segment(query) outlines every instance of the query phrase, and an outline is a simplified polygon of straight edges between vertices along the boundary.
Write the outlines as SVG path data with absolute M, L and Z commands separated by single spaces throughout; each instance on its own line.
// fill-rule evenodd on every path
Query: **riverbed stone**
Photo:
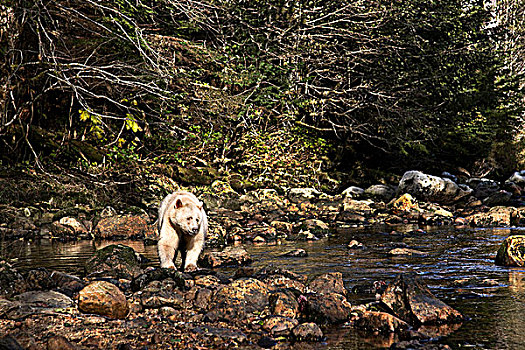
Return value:
M 256 311 L 261 312 L 268 304 L 268 287 L 266 283 L 253 278 L 247 278 L 234 281 L 230 284 L 225 286 L 217 291 L 210 302 L 210 311 L 205 315 L 212 321 L 223 320 L 229 322 L 240 322 L 250 316 L 250 314 Z
M 66 337 L 59 335 L 55 335 L 50 337 L 47 341 L 47 350 L 76 350 L 80 349 L 78 346 L 69 341 Z
M 17 295 L 14 299 L 20 303 L 25 305 L 29 305 L 34 308 L 48 309 L 61 308 L 59 309 L 69 308 L 74 306 L 73 300 L 69 297 L 61 293 L 54 291 L 30 291 Z
M 363 196 L 363 195 L 365 191 L 363 188 L 355 186 L 351 186 L 347 188 L 340 194 L 344 197 L 342 198 L 350 198 L 357 199 Z
M 471 226 L 480 227 L 486 227 L 503 226 L 508 227 L 513 223 L 513 219 L 516 215 L 517 211 L 514 207 L 497 206 L 490 209 L 486 212 L 477 213 L 470 215 L 465 218 Z
M 321 194 L 322 193 L 313 188 L 291 188 L 288 192 L 287 196 L 290 201 L 295 203 L 306 202 L 312 201 L 318 198 Z
M 410 327 L 408 323 L 395 316 L 385 312 L 377 311 L 371 311 L 367 310 L 354 317 L 352 324 L 357 328 L 363 329 L 371 332 L 392 333 L 404 331 Z
M 394 248 L 388 252 L 389 255 L 394 256 L 425 256 L 428 254 L 426 253 L 418 250 L 407 248 Z
M 329 273 L 325 273 L 315 277 L 308 285 L 309 289 L 317 293 L 337 293 L 345 296 L 347 295 L 347 291 L 344 284 L 341 272 L 331 272 Z
M 96 251 L 93 257 L 86 262 L 85 267 L 85 271 L 88 277 L 95 278 L 104 277 L 121 278 L 131 280 L 143 273 L 139 263 L 138 257 L 133 248 L 119 244 L 112 244 Z
M 321 341 L 324 337 L 323 333 L 320 327 L 316 323 L 312 322 L 307 322 L 298 325 L 294 328 L 292 332 L 293 336 L 296 341 L 310 341 L 314 342 Z
M 419 279 L 416 274 L 399 274 L 394 281 L 389 284 L 387 288 L 382 294 L 380 298 L 381 302 L 395 315 L 411 325 L 428 324 L 453 323 L 463 321 L 463 316 L 459 312 L 435 297 L 428 288 Z
M 252 261 L 252 260 L 248 253 L 244 248 L 240 247 L 229 246 L 222 251 L 209 251 L 202 254 L 199 258 L 199 264 L 204 267 L 211 268 L 221 267 L 226 266 L 240 266 L 249 265 Z
M 147 286 L 153 281 L 162 281 L 167 280 L 173 281 L 176 286 L 180 289 L 184 289 L 185 285 L 185 279 L 181 272 L 174 269 L 168 268 L 149 268 L 143 273 L 132 280 L 131 285 L 131 290 L 135 292 L 141 290 Z
M 471 194 L 474 191 L 469 187 L 465 185 L 458 185 L 448 178 L 443 178 L 431 175 L 418 171 L 407 171 L 401 179 L 398 186 L 397 193 L 408 193 L 416 198 L 421 200 L 447 204 L 453 203 Z
M 89 284 L 79 292 L 78 303 L 79 310 L 84 313 L 95 314 L 117 319 L 122 319 L 126 317 L 129 311 L 129 305 L 125 295 L 118 287 L 111 283 L 104 281 L 96 281 Z
M 285 289 L 286 290 L 280 290 L 271 294 L 269 297 L 270 312 L 275 315 L 293 318 L 297 318 L 299 311 L 299 304 L 294 294 L 290 291 Z
M 467 180 L 467 184 L 473 189 L 472 195 L 478 199 L 482 199 L 486 198 L 490 196 L 495 192 L 499 191 L 500 187 L 499 183 L 493 180 L 485 178 L 479 178 L 475 177 Z
M 0 296 L 10 297 L 17 294 L 23 293 L 29 289 L 27 283 L 22 275 L 10 264 L 5 261 L 0 260 Z
M 154 226 L 148 224 L 149 217 L 137 215 L 127 215 L 115 215 L 101 218 L 94 230 L 94 237 L 98 239 L 111 239 L 140 238 L 153 236 L 152 231 L 155 231 Z
M 389 202 L 394 196 L 396 190 L 393 186 L 381 184 L 377 184 L 369 187 L 365 190 L 363 196 L 367 198 L 371 198 L 371 199 L 385 202 Z
M 525 266 L 525 235 L 513 235 L 506 238 L 501 244 L 496 256 L 495 261 L 496 265 L 505 266 Z
M 298 258 L 303 257 L 307 257 L 308 255 L 308 253 L 303 249 L 295 249 L 290 251 L 289 251 L 281 255 L 281 257 L 294 257 Z
M 295 279 L 290 278 L 282 275 L 273 275 L 263 278 L 264 282 L 268 285 L 270 289 L 275 290 L 284 288 L 297 291 L 301 293 L 305 292 L 306 288 L 305 284 Z
M 346 322 L 349 318 L 351 310 L 351 306 L 350 304 L 343 295 L 336 293 L 308 293 L 303 297 L 305 297 L 304 301 L 300 302 L 303 308 L 303 314 L 308 320 L 319 323 L 336 324 Z
M 501 205 L 505 205 L 509 203 L 512 197 L 512 193 L 505 190 L 499 190 L 495 192 L 490 194 L 490 195 L 483 199 L 483 204 L 489 206 Z
M 321 220 L 317 219 L 308 219 L 301 222 L 297 225 L 297 229 L 299 230 L 312 232 L 314 234 L 324 234 L 328 232 L 329 232 L 330 228 L 328 224 L 327 224 Z
M 297 320 L 289 317 L 275 315 L 271 315 L 263 320 L 262 328 L 273 336 L 277 337 L 282 336 L 289 336 L 294 328 L 300 323 Z
M 401 214 L 413 211 L 419 212 L 420 210 L 416 199 L 409 193 L 406 193 L 388 203 L 388 207 L 391 209 L 394 214 Z

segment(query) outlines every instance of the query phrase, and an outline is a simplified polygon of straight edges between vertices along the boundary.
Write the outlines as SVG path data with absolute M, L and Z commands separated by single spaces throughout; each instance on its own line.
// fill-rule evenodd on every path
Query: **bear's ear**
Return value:
M 199 201 L 197 205 L 197 208 L 200 210 L 204 209 L 203 208 L 203 202 L 201 202 Z
M 183 205 L 182 201 L 179 197 L 177 200 L 176 198 L 175 207 L 177 209 L 178 209 L 182 207 Z

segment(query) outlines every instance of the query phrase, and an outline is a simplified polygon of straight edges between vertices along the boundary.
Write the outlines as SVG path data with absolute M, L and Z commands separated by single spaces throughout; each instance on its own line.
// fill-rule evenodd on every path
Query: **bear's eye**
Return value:
M 194 218 L 191 217 L 188 217 L 187 220 L 190 221 Z

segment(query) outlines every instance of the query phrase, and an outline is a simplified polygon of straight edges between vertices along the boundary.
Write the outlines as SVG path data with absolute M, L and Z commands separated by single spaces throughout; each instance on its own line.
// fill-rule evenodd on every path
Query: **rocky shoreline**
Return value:
M 240 248 L 230 246 L 237 242 L 269 243 L 281 240 L 315 240 L 334 233 L 335 229 L 352 226 L 409 224 L 471 226 L 516 226 L 525 224 L 525 209 L 522 205 L 523 173 L 516 173 L 502 185 L 487 179 L 469 180 L 459 185 L 453 177 L 437 177 L 413 171 L 405 173 L 398 186 L 376 185 L 365 189 L 351 187 L 337 195 L 328 195 L 309 188 L 293 188 L 284 193 L 271 189 L 261 189 L 239 194 L 226 183 L 216 181 L 208 192 L 197 193 L 205 203 L 210 220 L 210 230 L 206 246 L 229 246 L 221 251 L 205 251 L 198 263 L 202 270 L 189 273 L 144 266 L 142 257 L 129 247 L 113 245 L 101 249 L 86 263 L 84 276 L 74 276 L 41 268 L 21 272 L 5 261 L 0 261 L 0 329 L 7 330 L 0 340 L 0 349 L 85 349 L 94 348 L 117 349 L 218 348 L 317 348 L 317 344 L 326 340 L 324 333 L 332 326 L 352 328 L 371 335 L 388 334 L 390 347 L 398 349 L 412 348 L 445 349 L 449 347 L 439 343 L 434 327 L 440 327 L 440 335 L 468 318 L 435 297 L 416 276 L 402 274 L 388 284 L 380 281 L 368 287 L 366 292 L 376 296 L 376 302 L 351 306 L 340 272 L 304 276 L 271 265 L 257 271 L 249 266 L 251 258 Z M 85 239 L 138 239 L 155 245 L 154 212 L 119 213 L 110 207 L 100 210 L 79 207 L 53 211 L 43 211 L 34 207 L 19 208 L 4 206 L 0 234 L 3 240 L 20 239 L 32 240 L 55 239 L 63 241 Z M 498 253 L 498 264 L 523 266 L 525 240 L 519 235 L 505 243 Z M 417 255 L 423 252 L 406 249 L 391 254 Z M 361 249 L 361 242 L 351 241 L 348 249 Z M 225 273 L 221 266 L 238 266 L 233 272 Z M 288 254 L 299 257 L 305 252 L 297 250 Z

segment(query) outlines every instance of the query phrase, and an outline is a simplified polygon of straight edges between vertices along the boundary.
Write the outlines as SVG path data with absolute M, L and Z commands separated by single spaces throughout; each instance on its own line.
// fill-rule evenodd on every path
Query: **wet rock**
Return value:
M 36 308 L 43 308 L 47 309 L 60 308 L 69 308 L 74 306 L 73 300 L 67 296 L 61 293 L 54 291 L 30 291 L 17 295 L 14 299 L 22 304 L 29 305 Z
M 296 249 L 289 251 L 281 255 L 281 257 L 306 257 L 308 256 L 307 252 L 303 249 Z
M 206 275 L 202 276 L 196 276 L 194 280 L 196 286 L 201 287 L 207 288 L 212 290 L 216 290 L 221 284 L 221 280 L 216 276 L 210 275 Z
M 463 321 L 463 317 L 460 313 L 435 297 L 426 286 L 422 284 L 415 274 L 399 274 L 396 278 L 387 288 L 381 296 L 380 300 L 393 314 L 411 325 L 428 324 L 435 324 L 451 322 L 451 323 Z
M 491 208 L 488 212 L 483 212 L 474 214 L 466 217 L 465 219 L 469 222 L 471 226 L 482 227 L 505 226 L 510 226 L 517 211 L 515 207 L 508 207 L 499 206 Z
M 25 279 L 27 283 L 29 290 L 48 290 L 52 289 L 56 287 L 55 281 L 51 277 L 51 272 L 44 268 L 39 268 L 28 271 L 25 275 Z
M 490 196 L 495 192 L 499 191 L 500 187 L 496 181 L 485 178 L 471 178 L 467 180 L 467 184 L 473 189 L 472 195 L 478 199 L 482 199 L 486 198 Z
M 308 202 L 316 200 L 321 194 L 322 193 L 313 188 L 291 188 L 288 193 L 287 196 L 290 201 L 296 203 L 304 202 Z
M 408 171 L 403 176 L 398 186 L 397 193 L 408 193 L 421 200 L 442 203 L 446 204 L 453 203 L 464 197 L 468 196 L 472 193 L 472 189 L 464 185 L 458 185 L 448 178 L 443 178 L 431 175 L 425 174 L 419 171 Z
M 195 297 L 194 304 L 195 307 L 202 310 L 207 310 L 210 302 L 213 295 L 213 291 L 207 288 L 200 288 L 197 292 Z
M 275 220 L 269 224 L 279 232 L 282 232 L 286 234 L 291 234 L 293 231 L 293 225 L 292 223 L 281 221 Z
M 52 282 L 54 286 L 56 286 L 57 291 L 62 293 L 70 297 L 75 296 L 81 289 L 85 287 L 85 283 L 79 278 L 75 276 L 61 272 L 57 271 L 53 271 L 49 277 Z
M 129 305 L 124 294 L 113 284 L 103 281 L 97 281 L 88 285 L 80 291 L 78 299 L 78 307 L 81 312 L 86 313 L 91 313 L 117 319 L 122 319 L 126 317 L 129 311 Z
M 97 224 L 94 230 L 94 237 L 97 239 L 109 239 L 140 238 L 152 236 L 152 231 L 156 231 L 152 225 L 148 225 L 148 218 L 143 216 L 131 215 L 115 215 L 102 218 Z
M 278 341 L 271 337 L 265 336 L 263 336 L 258 340 L 257 345 L 262 348 L 271 348 L 278 344 Z
M 396 248 L 389 251 L 388 254 L 394 256 L 425 256 L 428 254 L 427 253 L 413 249 L 407 248 Z
M 525 170 L 521 170 L 521 171 L 514 172 L 505 182 L 507 184 L 511 184 L 509 183 L 515 184 L 523 188 L 524 186 L 525 188 Z
M 353 240 L 348 243 L 347 248 L 352 249 L 363 249 L 366 247 L 362 244 L 364 243 L 358 242 L 357 240 Z
M 88 277 L 95 278 L 105 277 L 120 278 L 131 280 L 134 278 L 139 276 L 143 272 L 139 265 L 138 257 L 133 248 L 124 245 L 116 244 L 118 245 L 113 244 L 98 250 L 93 257 L 86 262 L 85 267 L 85 271 Z
M 294 294 L 287 290 L 282 290 L 272 293 L 269 297 L 270 312 L 275 315 L 293 318 L 297 318 L 299 311 L 299 304 Z
M 314 342 L 322 340 L 324 336 L 322 331 L 319 326 L 315 323 L 311 322 L 306 322 L 308 323 L 303 323 L 294 328 L 292 332 L 294 339 L 298 341 L 312 341 Z
M 28 286 L 25 280 L 21 274 L 14 268 L 10 264 L 5 261 L 0 261 L 0 296 L 10 297 L 14 295 L 22 293 L 28 290 Z
M 326 293 L 322 294 L 312 293 L 305 294 L 306 301 L 300 302 L 300 307 L 303 306 L 303 315 L 308 319 L 313 322 L 334 324 L 338 323 L 342 323 L 348 320 L 351 312 L 351 306 L 350 304 L 343 295 L 335 293 Z
M 402 214 L 407 212 L 414 211 L 419 212 L 420 210 L 417 202 L 413 196 L 407 193 L 406 193 L 388 203 L 388 207 L 391 209 L 394 214 Z
M 326 273 L 315 277 L 309 284 L 309 289 L 317 293 L 337 293 L 346 296 L 348 292 L 344 286 L 344 284 L 341 272 L 332 272 L 330 273 Z
M 84 236 L 89 232 L 88 227 L 81 222 L 77 219 L 72 217 L 62 217 L 59 221 L 58 219 L 58 224 L 70 228 L 74 234 L 81 236 Z
M 355 186 L 350 186 L 341 193 L 341 194 L 343 197 L 344 198 L 352 198 L 356 199 L 362 197 L 365 191 L 365 190 L 359 187 Z
M 240 343 L 245 342 L 247 338 L 246 334 L 239 330 L 235 329 L 230 329 L 226 328 L 209 326 L 203 327 L 195 327 L 190 330 L 192 333 L 201 334 L 207 337 L 219 338 L 223 340 L 235 340 L 235 342 Z
M 370 311 L 366 310 L 355 317 L 352 323 L 357 328 L 363 329 L 372 332 L 394 333 L 403 331 L 409 328 L 411 326 L 409 324 L 399 318 L 395 316 L 385 312 L 375 311 Z
M 0 298 L 0 318 L 2 318 L 4 317 L 12 310 L 19 307 L 20 305 L 20 303 L 5 299 L 1 297 Z
M 0 350 L 25 350 L 18 342 L 16 339 L 8 335 L 5 336 L 1 337 L 0 338 Z
M 273 336 L 279 337 L 280 336 L 289 336 L 294 328 L 300 323 L 292 318 L 281 316 L 269 316 L 263 321 L 262 328 Z
M 167 268 L 150 268 L 144 273 L 138 276 L 132 280 L 131 285 L 131 290 L 135 292 L 141 290 L 153 281 L 162 281 L 168 279 L 172 280 L 179 289 L 183 289 L 185 286 L 185 280 L 183 276 L 180 272 L 173 269 Z
M 237 280 L 217 291 L 213 297 L 210 304 L 210 310 L 206 316 L 213 321 L 219 320 L 232 321 L 241 321 L 255 311 L 262 311 L 268 304 L 268 286 L 264 282 L 251 278 Z
M 234 247 L 230 246 L 219 252 L 206 252 L 199 257 L 199 264 L 204 267 L 211 268 L 221 267 L 226 266 L 241 266 L 250 264 L 252 260 L 246 250 L 240 247 Z
M 375 211 L 374 207 L 373 209 L 374 202 L 370 200 L 354 200 L 350 198 L 344 198 L 342 212 L 347 212 L 361 215 L 366 217 L 372 215 Z
M 158 308 L 166 306 L 173 307 L 178 309 L 182 308 L 185 304 L 184 295 L 178 290 L 173 288 L 174 282 L 171 288 L 166 286 L 166 282 L 170 282 L 166 280 L 159 284 L 159 288 L 151 287 L 147 287 L 140 295 L 140 303 L 143 308 Z
M 422 342 L 418 340 L 406 340 L 398 342 L 392 344 L 389 349 L 402 350 L 411 350 L 415 349 L 422 350 L 451 350 L 450 346 L 443 344 L 432 343 L 426 342 Z
M 298 281 L 302 283 L 306 283 L 308 277 L 304 275 L 298 274 L 283 268 L 272 266 L 274 265 L 268 265 L 258 271 L 255 275 L 257 279 L 265 280 L 272 276 L 281 276 L 286 277 L 290 279 Z
M 394 196 L 396 188 L 388 185 L 378 184 L 377 185 L 373 185 L 367 188 L 364 192 L 364 197 L 385 202 L 389 202 Z
M 504 205 L 509 203 L 512 197 L 512 193 L 504 190 L 500 190 L 498 191 L 493 193 L 483 199 L 483 204 L 489 206 L 500 205 Z
M 67 338 L 63 336 L 56 335 L 51 337 L 50 337 L 47 342 L 47 350 L 75 350 L 80 349 L 79 347 L 70 342 Z
M 301 293 L 305 292 L 306 288 L 305 284 L 295 279 L 292 279 L 288 277 L 280 275 L 273 275 L 264 278 L 263 280 L 270 288 L 275 290 L 278 289 L 288 289 L 297 291 Z
M 293 240 L 302 241 L 316 241 L 320 239 L 312 232 L 308 230 L 302 230 L 292 237 L 289 237 Z
M 495 265 L 506 266 L 525 266 L 525 235 L 513 235 L 506 238 L 502 243 L 497 253 L 495 260 Z
M 309 231 L 313 233 L 314 234 L 323 234 L 329 232 L 330 230 L 329 225 L 324 222 L 318 219 L 307 219 L 298 224 L 297 228 L 300 230 L 305 231 Z

